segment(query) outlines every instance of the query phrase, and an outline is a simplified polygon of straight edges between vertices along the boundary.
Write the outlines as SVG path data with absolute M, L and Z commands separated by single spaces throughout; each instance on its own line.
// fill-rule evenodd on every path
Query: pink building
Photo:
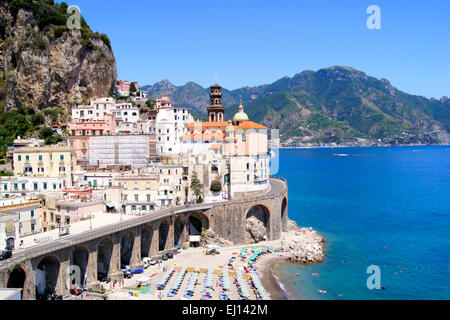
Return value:
M 92 121 L 72 122 L 68 124 L 69 134 L 67 138 L 68 146 L 74 149 L 77 160 L 89 160 L 89 137 L 93 136 L 97 136 L 108 135 L 114 134 L 115 130 L 115 125 L 114 116 L 110 114 L 105 114 L 105 121 Z
M 66 225 L 86 220 L 91 218 L 91 215 L 95 215 L 95 213 L 102 213 L 104 210 L 104 202 L 101 200 L 90 200 L 86 201 L 76 200 L 62 200 L 56 202 L 56 221 Z
M 132 82 L 125 81 L 121 80 L 119 80 L 119 84 L 117 86 L 118 92 L 122 95 L 129 95 L 130 89 L 130 85 L 131 87 Z M 137 82 L 134 82 L 136 89 L 139 90 L 139 87 Z

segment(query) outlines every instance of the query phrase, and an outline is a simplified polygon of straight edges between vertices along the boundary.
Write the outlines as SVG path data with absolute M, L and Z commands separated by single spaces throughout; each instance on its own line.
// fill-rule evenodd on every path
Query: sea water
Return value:
M 422 147 L 329 148 L 313 149 L 279 149 L 280 169 L 276 175 L 287 179 L 289 187 L 288 215 L 300 226 L 312 227 L 324 235 L 327 241 L 325 248 L 325 261 L 319 264 L 303 265 L 282 262 L 273 267 L 274 273 L 291 299 L 450 299 L 450 146 L 428 146 Z M 373 272 L 367 273 L 370 265 L 378 265 L 380 272 L 380 284 L 387 289 L 369 289 L 367 282 Z M 321 294 L 318 290 L 325 290 L 327 294 Z M 377 284 L 372 279 L 368 283 Z

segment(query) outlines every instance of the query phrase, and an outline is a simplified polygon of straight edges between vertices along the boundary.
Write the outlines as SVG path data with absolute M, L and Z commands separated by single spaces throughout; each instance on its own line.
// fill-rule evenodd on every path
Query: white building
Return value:
M 140 119 L 139 112 L 139 108 L 136 106 L 134 106 L 130 103 L 119 103 L 121 104 L 116 104 L 112 107 L 111 111 L 115 118 L 116 122 L 120 122 L 121 121 L 127 123 L 136 123 Z M 118 125 L 116 124 L 116 126 L 120 126 Z
M 193 118 L 189 111 L 189 108 L 185 107 L 179 107 L 173 106 L 169 97 L 165 95 L 161 98 L 156 100 L 156 104 L 157 114 L 149 117 L 149 133 L 156 135 L 157 143 L 156 148 L 158 155 L 180 155 L 181 152 L 180 137 L 186 134 L 187 131 L 186 126 L 188 123 L 193 122 Z
M 42 228 L 41 215 L 41 205 L 39 200 L 22 197 L 18 197 L 14 198 L 0 200 L 0 249 L 6 248 L 9 249 L 18 249 L 20 242 L 20 238 L 23 237 L 41 232 Z
M 0 177 L 0 196 L 3 198 L 9 198 L 17 196 L 26 195 L 34 195 L 46 193 L 58 193 L 66 187 L 66 176 L 52 177 L 42 177 L 20 176 L 14 176 L 12 177 Z
M 85 121 L 101 121 L 105 120 L 105 116 L 112 113 L 112 110 L 116 104 L 114 98 L 101 98 L 91 102 L 89 105 L 82 105 L 72 108 L 72 122 Z

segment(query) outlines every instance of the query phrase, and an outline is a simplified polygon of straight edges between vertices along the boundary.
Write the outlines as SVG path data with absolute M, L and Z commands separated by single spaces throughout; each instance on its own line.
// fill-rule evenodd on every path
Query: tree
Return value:
M 135 82 L 132 82 L 130 86 L 130 93 L 133 93 L 137 91 L 136 85 Z
M 153 100 L 150 99 L 145 102 L 147 107 L 151 110 L 153 110 L 156 102 Z
M 218 192 L 222 191 L 222 187 L 221 183 L 219 179 L 219 177 L 216 178 L 216 179 L 211 182 L 210 191 L 214 192 Z
M 191 183 L 190 187 L 197 199 L 198 200 L 196 201 L 201 203 L 203 192 L 203 183 L 202 185 L 199 179 L 196 171 L 193 171 L 191 179 Z

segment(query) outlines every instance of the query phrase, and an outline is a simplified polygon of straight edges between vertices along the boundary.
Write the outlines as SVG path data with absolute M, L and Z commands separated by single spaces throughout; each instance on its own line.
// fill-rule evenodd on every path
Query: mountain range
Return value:
M 430 144 L 439 143 L 446 144 L 450 143 L 450 99 L 443 97 L 439 100 L 408 94 L 397 89 L 387 80 L 369 76 L 362 72 L 346 66 L 335 66 L 313 71 L 304 71 L 291 77 L 284 77 L 270 84 L 231 90 L 223 89 L 223 104 L 226 109 L 226 116 L 229 120 L 237 110 L 241 98 L 250 119 L 279 130 L 282 141 L 325 143 L 341 143 L 363 139 L 396 144 L 408 144 L 419 143 Z M 209 104 L 209 90 L 195 83 L 189 82 L 182 86 L 176 86 L 166 79 L 152 85 L 142 86 L 140 90 L 146 90 L 152 99 L 168 93 L 175 105 L 191 107 L 193 114 L 202 118 L 206 113 L 206 108 Z

